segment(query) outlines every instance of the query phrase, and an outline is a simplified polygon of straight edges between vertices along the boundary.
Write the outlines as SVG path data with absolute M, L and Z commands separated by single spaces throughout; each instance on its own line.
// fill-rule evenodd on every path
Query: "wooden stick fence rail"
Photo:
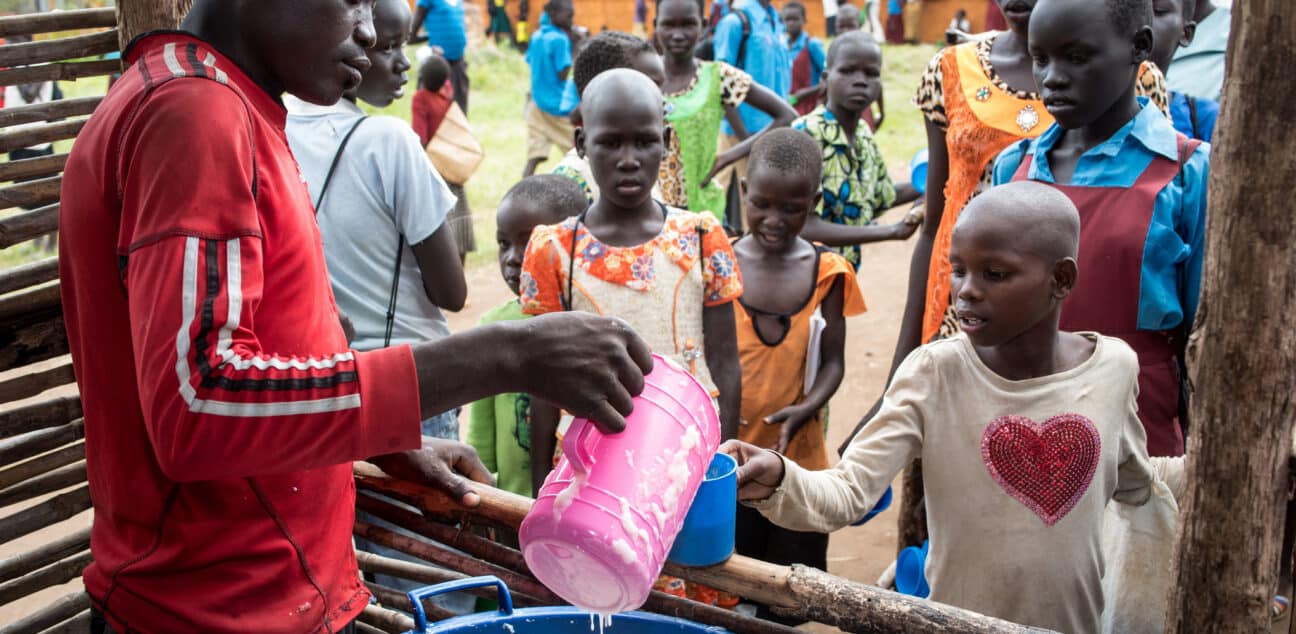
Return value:
M 29 178 L 45 177 L 61 173 L 65 166 L 68 156 L 65 152 L 52 155 L 6 162 L 0 165 L 0 182 L 5 182 Z M 5 112 L 1 108 L 0 113 Z
M 61 304 L 61 298 L 58 284 L 37 287 L 0 297 L 0 323 L 30 314 L 37 311 L 43 311 L 58 308 Z
M 363 584 L 370 590 L 382 605 L 394 608 L 412 613 L 413 605 L 406 594 L 398 590 L 367 581 Z M 429 602 L 425 601 L 423 605 L 424 612 L 430 622 L 453 618 L 454 614 Z
M 74 372 L 71 363 L 64 363 L 48 369 L 20 375 L 0 382 L 0 403 L 7 403 L 31 397 L 53 388 L 70 384 L 74 382 Z
M 58 468 L 7 488 L 0 490 L 0 507 L 7 506 L 29 500 L 67 488 L 73 485 L 87 481 L 87 473 L 84 460 L 80 462 Z
M 83 415 L 79 396 L 64 396 L 13 409 L 0 414 L 0 436 L 5 438 L 43 429 L 62 425 Z
M 369 626 L 380 632 L 397 633 L 411 631 L 415 625 L 413 619 L 404 614 L 381 608 L 370 604 L 363 610 L 359 618 L 359 622 Z
M 0 626 L 0 634 L 34 634 L 56 626 L 89 610 L 90 606 L 89 596 L 84 592 L 76 592 L 60 598 L 34 613 L 6 625 Z
M 11 44 L 0 47 L 0 67 L 11 67 L 101 55 L 118 50 L 118 32 L 116 28 L 106 31 L 57 39 Z
M 0 220 L 0 249 L 7 248 L 26 241 L 42 236 L 56 230 L 58 226 L 58 204 L 54 204 L 16 214 Z
M 12 579 L 43 567 L 89 548 L 91 528 L 87 527 L 40 546 L 32 550 L 16 554 L 0 561 L 0 579 Z
M 87 550 L 22 576 L 0 583 L 0 606 L 33 594 L 51 586 L 60 585 L 79 577 L 92 560 L 91 553 Z
M 40 504 L 0 519 L 0 545 L 72 517 L 90 508 L 90 500 L 88 484 L 54 497 Z
M 85 459 L 85 449 L 84 442 L 78 442 L 56 451 L 39 456 L 31 460 L 9 466 L 0 470 L 0 490 L 20 484 L 30 479 Z
M 83 78 L 108 75 L 121 72 L 122 68 L 121 61 L 116 59 L 55 63 L 0 70 L 0 86 L 18 85 L 48 81 L 71 81 Z
M 0 372 L 67 354 L 69 347 L 60 305 L 46 311 L 42 311 L 6 322 L 0 322 Z
M 58 278 L 58 261 L 56 256 L 25 264 L 0 272 L 0 295 L 23 289 L 54 280 Z M 5 398 L 0 395 L 0 402 L 6 402 L 13 399 Z
M 69 619 L 50 628 L 43 630 L 40 634 L 84 634 L 89 631 L 91 618 L 91 614 L 89 610 L 85 610 Z
M 116 11 L 113 7 L 101 8 L 37 13 L 0 17 L 0 37 L 99 28 L 117 27 Z
M 74 138 L 84 126 L 88 118 L 79 119 L 40 124 L 34 124 L 30 127 L 17 128 L 0 132 L 0 152 L 7 152 L 36 145 Z M 0 71 L 0 76 L 5 73 L 14 71 Z M 30 67 L 34 68 L 47 68 L 45 67 Z
M 28 208 L 48 205 L 59 201 L 62 181 L 62 177 L 57 175 L 18 183 L 0 189 L 0 210 L 16 207 L 23 207 Z
M 84 438 L 84 419 L 78 419 L 67 424 L 55 428 L 47 429 L 0 441 L 0 464 L 10 464 L 36 456 L 53 449 Z
M 16 106 L 0 109 L 0 128 L 32 123 L 37 123 L 77 116 L 90 115 L 102 101 L 104 97 L 79 97 L 43 103 Z M 0 51 L 5 50 L 0 46 Z

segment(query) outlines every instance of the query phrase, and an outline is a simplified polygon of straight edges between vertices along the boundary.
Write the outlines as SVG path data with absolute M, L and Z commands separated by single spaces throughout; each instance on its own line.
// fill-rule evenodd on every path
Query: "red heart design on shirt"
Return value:
M 1037 514 L 1047 526 L 1052 526 L 1069 512 L 1078 502 L 1092 481 L 1101 455 L 1101 436 L 1092 421 L 1078 414 L 1062 414 L 1048 419 L 1042 424 L 1022 416 L 1002 416 L 993 420 L 983 433 L 981 447 L 983 460 L 991 476 L 1007 493 Z

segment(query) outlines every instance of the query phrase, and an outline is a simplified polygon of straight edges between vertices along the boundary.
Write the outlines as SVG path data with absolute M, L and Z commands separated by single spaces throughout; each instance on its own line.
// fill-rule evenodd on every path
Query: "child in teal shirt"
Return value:
M 528 177 L 517 184 L 506 193 L 497 210 L 497 237 L 501 275 L 514 295 L 518 295 L 523 258 L 532 230 L 538 225 L 556 224 L 569 217 L 579 215 L 589 204 L 581 186 L 562 176 L 549 174 Z M 505 392 L 470 404 L 467 442 L 475 448 L 486 467 L 495 474 L 498 488 L 528 497 L 532 497 L 532 480 L 530 468 L 530 395 Z M 479 325 L 527 318 L 515 297 L 484 314 L 479 321 Z

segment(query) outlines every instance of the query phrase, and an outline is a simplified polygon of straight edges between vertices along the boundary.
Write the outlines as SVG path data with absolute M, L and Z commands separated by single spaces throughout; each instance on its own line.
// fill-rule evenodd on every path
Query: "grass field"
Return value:
M 500 49 L 487 45 L 469 54 L 469 72 L 471 84 L 469 118 L 486 154 L 483 164 L 467 187 L 478 243 L 478 251 L 470 256 L 469 266 L 494 261 L 496 256 L 494 212 L 499 199 L 520 177 L 525 161 L 526 128 L 522 117 L 529 81 L 529 70 L 520 54 L 510 49 Z M 921 72 L 937 50 L 932 46 L 884 46 L 884 87 L 886 119 L 876 138 L 896 178 L 907 178 L 907 165 L 913 154 L 926 145 L 921 115 L 910 102 Z M 106 78 L 94 78 L 79 82 L 63 82 L 61 86 L 67 98 L 102 94 L 106 87 Z M 371 113 L 389 115 L 409 120 L 415 73 L 410 71 L 411 81 L 404 98 L 384 109 L 365 108 Z M 31 243 L 0 252 L 0 267 L 6 267 L 42 256 Z M 57 145 L 58 151 L 66 151 L 72 142 L 66 141 Z M 548 168 L 543 164 L 538 171 L 544 173 Z M 550 161 L 556 161 L 558 157 L 555 151 Z

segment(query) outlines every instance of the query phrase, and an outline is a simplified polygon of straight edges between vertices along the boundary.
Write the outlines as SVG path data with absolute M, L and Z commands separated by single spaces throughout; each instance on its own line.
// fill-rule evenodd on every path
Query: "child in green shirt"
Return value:
M 556 224 L 569 217 L 579 215 L 589 204 L 581 187 L 572 180 L 556 175 L 548 174 L 528 177 L 518 183 L 506 193 L 497 210 L 497 239 L 501 274 L 514 295 L 518 295 L 523 258 L 533 228 L 539 225 Z M 495 474 L 498 488 L 531 498 L 532 484 L 530 468 L 530 395 L 506 392 L 470 404 L 467 442 L 475 448 L 487 468 Z M 527 318 L 515 297 L 484 314 L 479 321 L 479 325 Z

